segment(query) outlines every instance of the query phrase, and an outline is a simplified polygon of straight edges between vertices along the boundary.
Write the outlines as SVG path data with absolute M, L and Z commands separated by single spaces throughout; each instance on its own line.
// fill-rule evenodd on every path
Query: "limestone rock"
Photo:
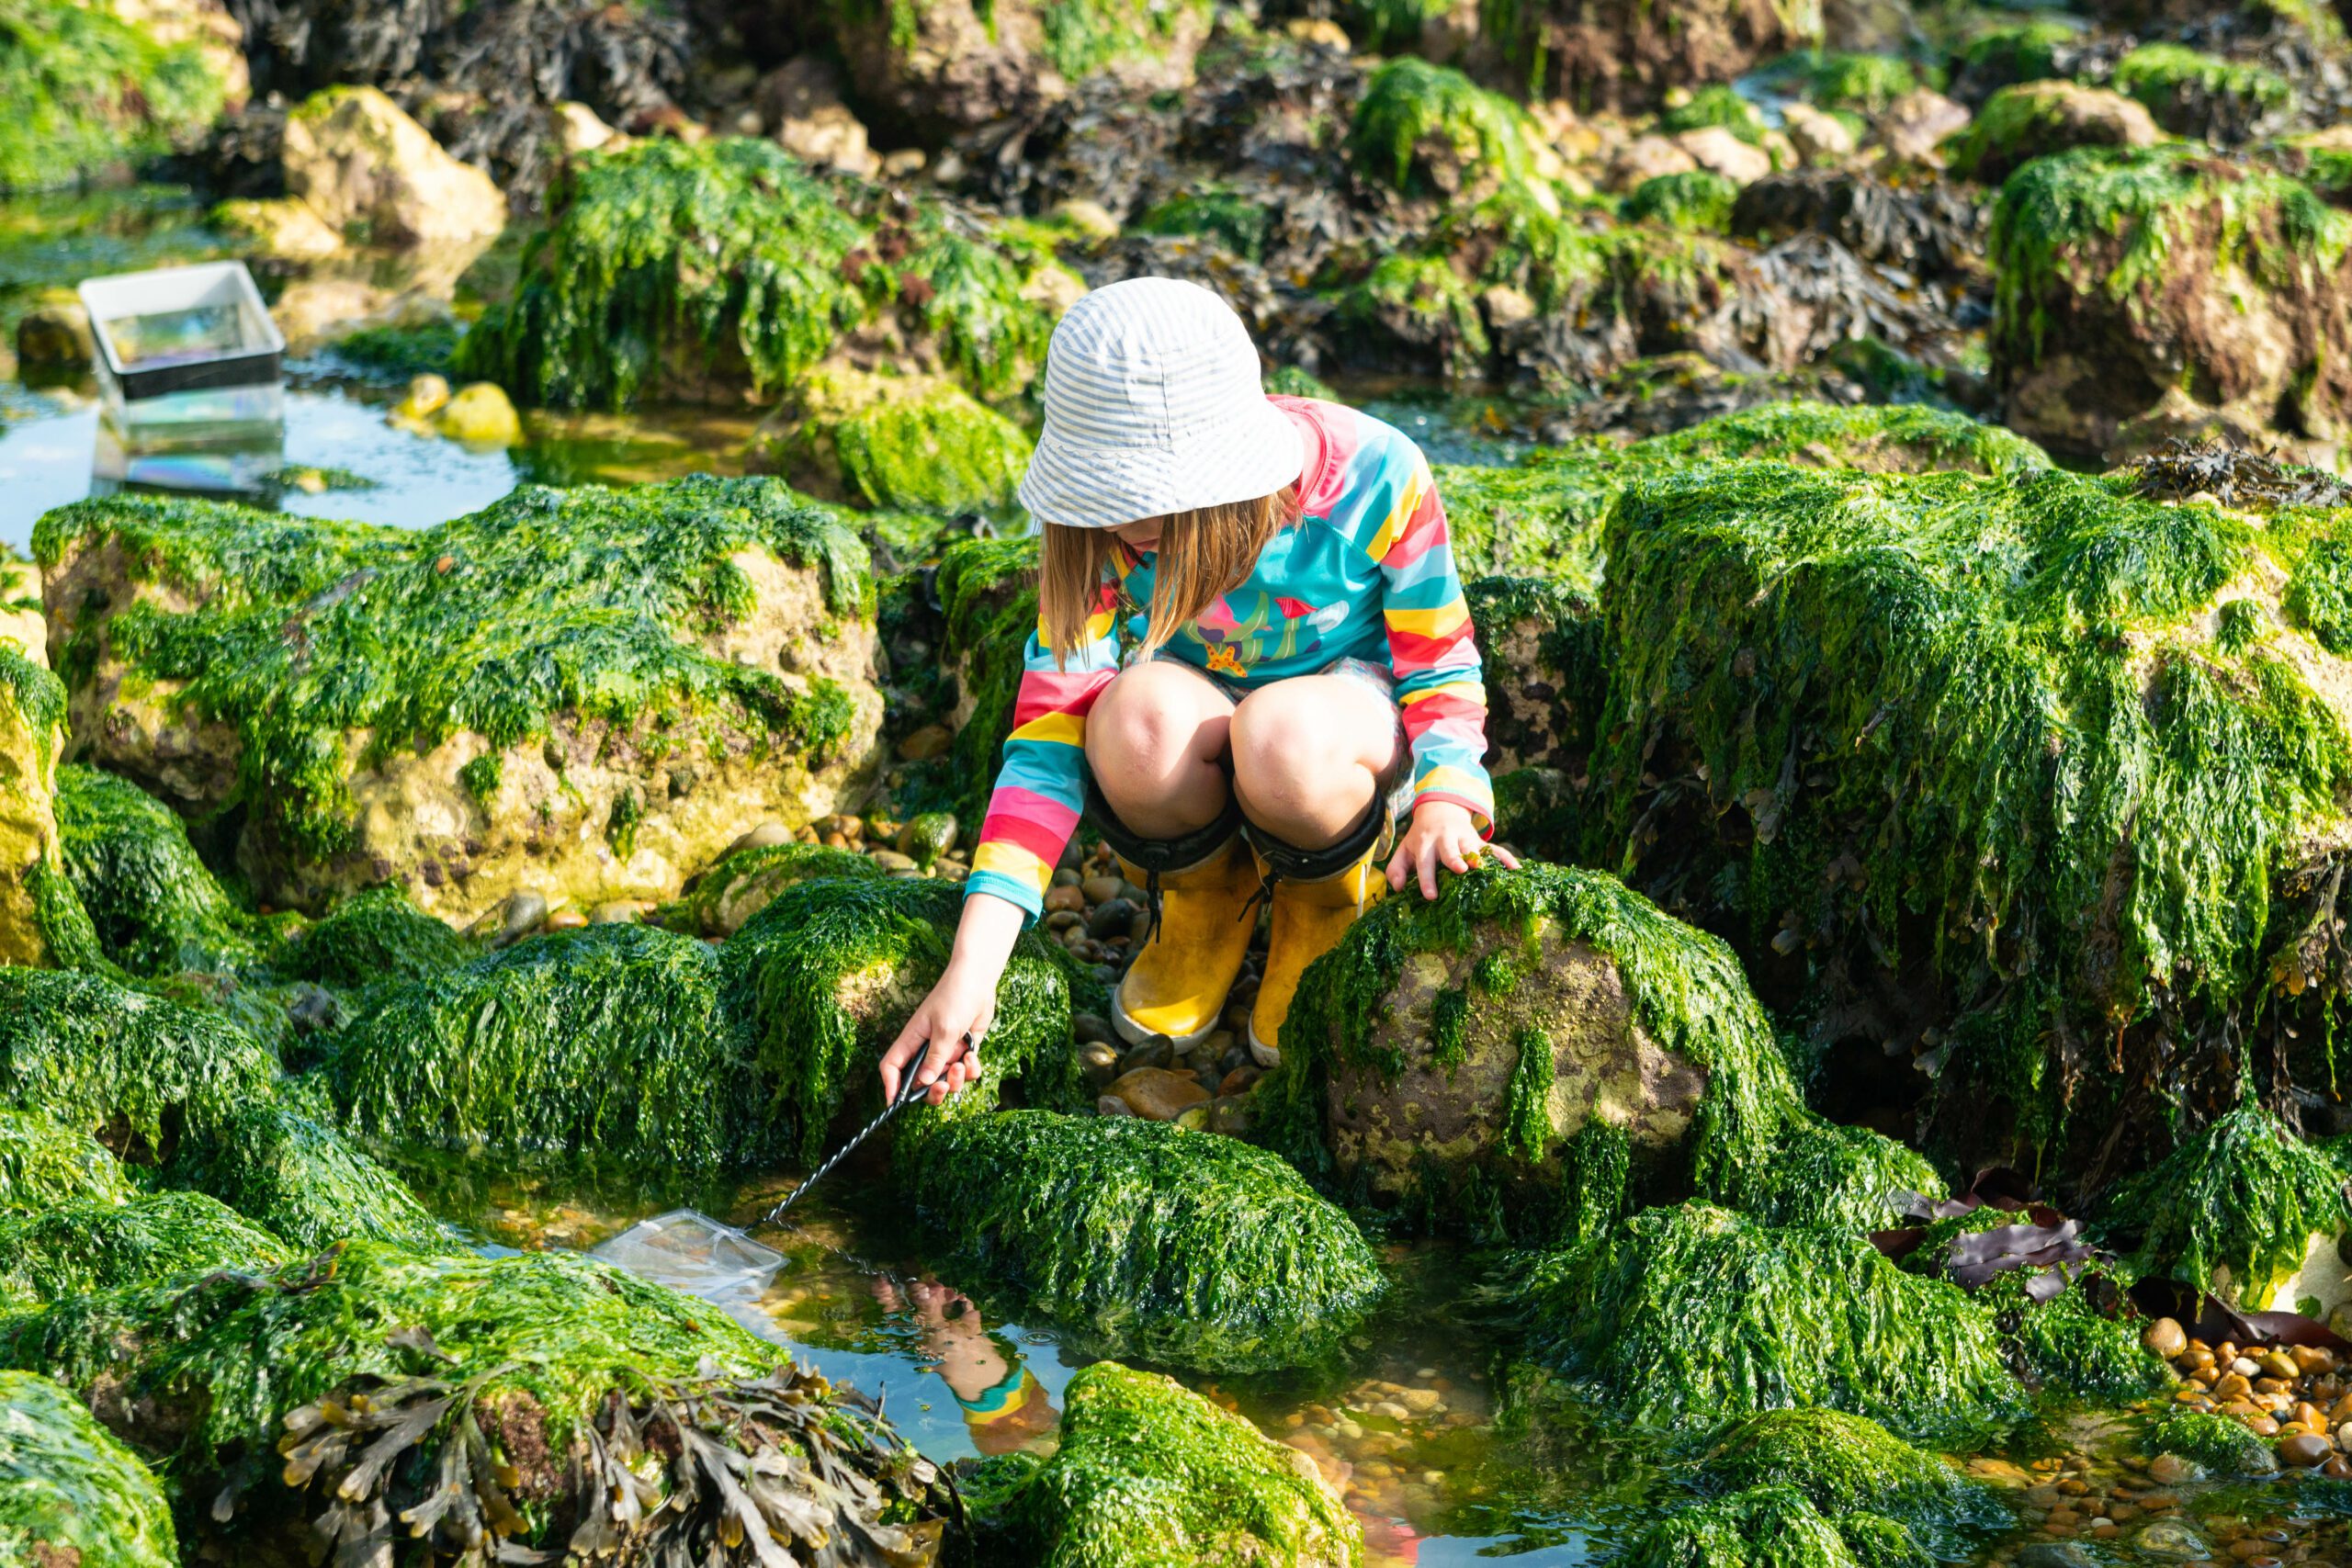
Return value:
M 282 155 L 288 192 L 309 206 L 329 228 L 368 243 L 394 248 L 465 243 L 495 235 L 506 223 L 506 200 L 489 175 L 452 157 L 419 125 L 380 91 L 371 87 L 336 87 L 314 96 L 288 115 Z
M 1628 141 L 1619 147 L 1608 164 L 1607 183 L 1611 189 L 1629 192 L 1650 178 L 1695 171 L 1700 166 L 1694 155 L 1672 138 L 1647 133 Z
M 567 154 L 611 149 L 622 134 L 607 124 L 587 104 L 568 100 L 557 105 L 553 110 L 558 145 Z
M 1773 170 L 1770 157 L 1763 149 L 1742 141 L 1730 130 L 1718 125 L 1681 131 L 1674 140 L 1700 168 L 1708 169 L 1743 186 L 1764 177 Z
M 0 964 L 43 964 L 67 961 L 73 956 L 58 950 L 68 940 L 66 922 L 77 915 L 84 931 L 88 926 L 63 873 L 54 807 L 57 765 L 63 742 L 64 690 L 54 675 L 12 649 L 0 645 Z
M 1918 87 L 1905 92 L 1893 101 L 1872 127 L 1874 135 L 1894 157 L 1905 161 L 1941 164 L 1941 155 L 1938 149 L 1948 138 L 1966 128 L 1972 118 L 1966 107 L 1931 88 Z
M 1796 153 L 1809 163 L 1827 163 L 1852 155 L 1858 145 L 1852 129 L 1834 116 L 1823 113 L 1800 103 L 1791 103 L 1783 111 L 1788 138 Z
M 754 92 L 758 113 L 776 141 L 809 165 L 871 178 L 881 170 L 881 160 L 869 145 L 866 128 L 845 105 L 839 72 L 820 55 L 803 53 L 763 77 Z
M 836 521 L 798 505 L 774 481 L 695 479 L 626 491 L 521 489 L 487 511 L 430 530 L 352 528 L 194 502 L 121 497 L 51 515 L 42 537 L 52 637 L 84 637 L 95 653 L 72 692 L 81 755 L 132 778 L 189 814 L 244 802 L 237 859 L 261 898 L 282 907 L 316 908 L 366 886 L 396 881 L 428 912 L 460 925 L 520 891 L 587 908 L 614 897 L 668 898 L 753 821 L 808 822 L 839 808 L 873 760 L 881 711 L 863 549 Z M 115 618 L 136 604 L 178 623 L 196 654 L 165 674 L 142 666 L 115 637 Z M 122 531 L 188 540 L 187 553 L 135 551 Z M 254 580 L 232 561 L 263 558 L 293 563 L 289 572 Z M 402 741 L 374 744 L 379 724 Z M 599 563 L 629 560 L 620 580 Z
M 290 197 L 257 199 L 241 198 L 222 202 L 212 211 L 212 222 L 239 237 L 265 257 L 289 262 L 319 261 L 335 256 L 344 251 L 344 238 L 306 202 Z
M 1583 107 L 1630 112 L 1657 107 L 1671 90 L 1729 82 L 1766 59 L 1817 42 L 1822 32 L 1821 6 L 1810 0 L 1789 4 L 1762 0 L 1536 0 L 1510 10 L 1516 27 L 1483 29 L 1472 56 L 1491 62 L 1489 73 L 1514 85 L 1529 84 L 1538 95 L 1563 97 Z

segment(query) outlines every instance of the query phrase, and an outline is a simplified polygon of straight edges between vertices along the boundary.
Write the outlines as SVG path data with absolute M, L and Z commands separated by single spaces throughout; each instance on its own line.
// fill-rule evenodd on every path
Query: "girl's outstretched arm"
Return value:
M 997 987 L 1027 917 L 1022 907 L 984 892 L 965 899 L 948 966 L 882 1058 L 880 1069 L 886 1101 L 895 1098 L 901 1075 L 925 1040 L 933 1044 L 917 1080 L 928 1086 L 927 1101 L 936 1107 L 978 1076 L 980 1045 L 994 1017 Z

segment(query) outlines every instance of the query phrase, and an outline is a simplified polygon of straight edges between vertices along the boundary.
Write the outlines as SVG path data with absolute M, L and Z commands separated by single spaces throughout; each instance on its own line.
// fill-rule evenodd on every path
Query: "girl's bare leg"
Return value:
M 1235 789 L 1250 819 L 1276 837 L 1303 850 L 1334 845 L 1363 819 L 1382 780 L 1398 761 L 1399 740 L 1395 709 L 1381 694 L 1363 682 L 1333 676 L 1304 676 L 1276 682 L 1250 694 L 1231 715 L 1229 735 Z
M 1098 698 L 1085 726 L 1085 753 L 1093 779 L 1122 823 L 1136 834 L 1150 839 L 1175 839 L 1210 825 L 1226 810 L 1229 790 L 1223 763 L 1236 706 L 1212 682 L 1185 666 L 1161 660 L 1136 665 L 1121 672 Z

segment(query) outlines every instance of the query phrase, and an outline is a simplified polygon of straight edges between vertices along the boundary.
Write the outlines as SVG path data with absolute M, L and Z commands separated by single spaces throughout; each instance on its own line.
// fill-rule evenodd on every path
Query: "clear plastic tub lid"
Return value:
M 761 1292 L 786 1260 L 783 1255 L 753 1240 L 744 1233 L 693 1210 L 678 1210 L 646 1219 L 592 1249 L 591 1256 L 646 1279 L 713 1302 Z

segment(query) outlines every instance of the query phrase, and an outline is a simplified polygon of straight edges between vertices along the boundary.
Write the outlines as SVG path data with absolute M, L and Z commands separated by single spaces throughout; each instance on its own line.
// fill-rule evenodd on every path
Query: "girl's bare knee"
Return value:
M 1100 773 L 1113 771 L 1124 775 L 1157 778 L 1182 770 L 1187 762 L 1201 759 L 1206 725 L 1222 727 L 1230 710 L 1220 694 L 1195 676 L 1164 664 L 1141 664 L 1120 673 L 1098 698 L 1087 722 L 1085 748 L 1090 763 Z M 1227 713 L 1216 713 L 1204 697 L 1215 697 Z

